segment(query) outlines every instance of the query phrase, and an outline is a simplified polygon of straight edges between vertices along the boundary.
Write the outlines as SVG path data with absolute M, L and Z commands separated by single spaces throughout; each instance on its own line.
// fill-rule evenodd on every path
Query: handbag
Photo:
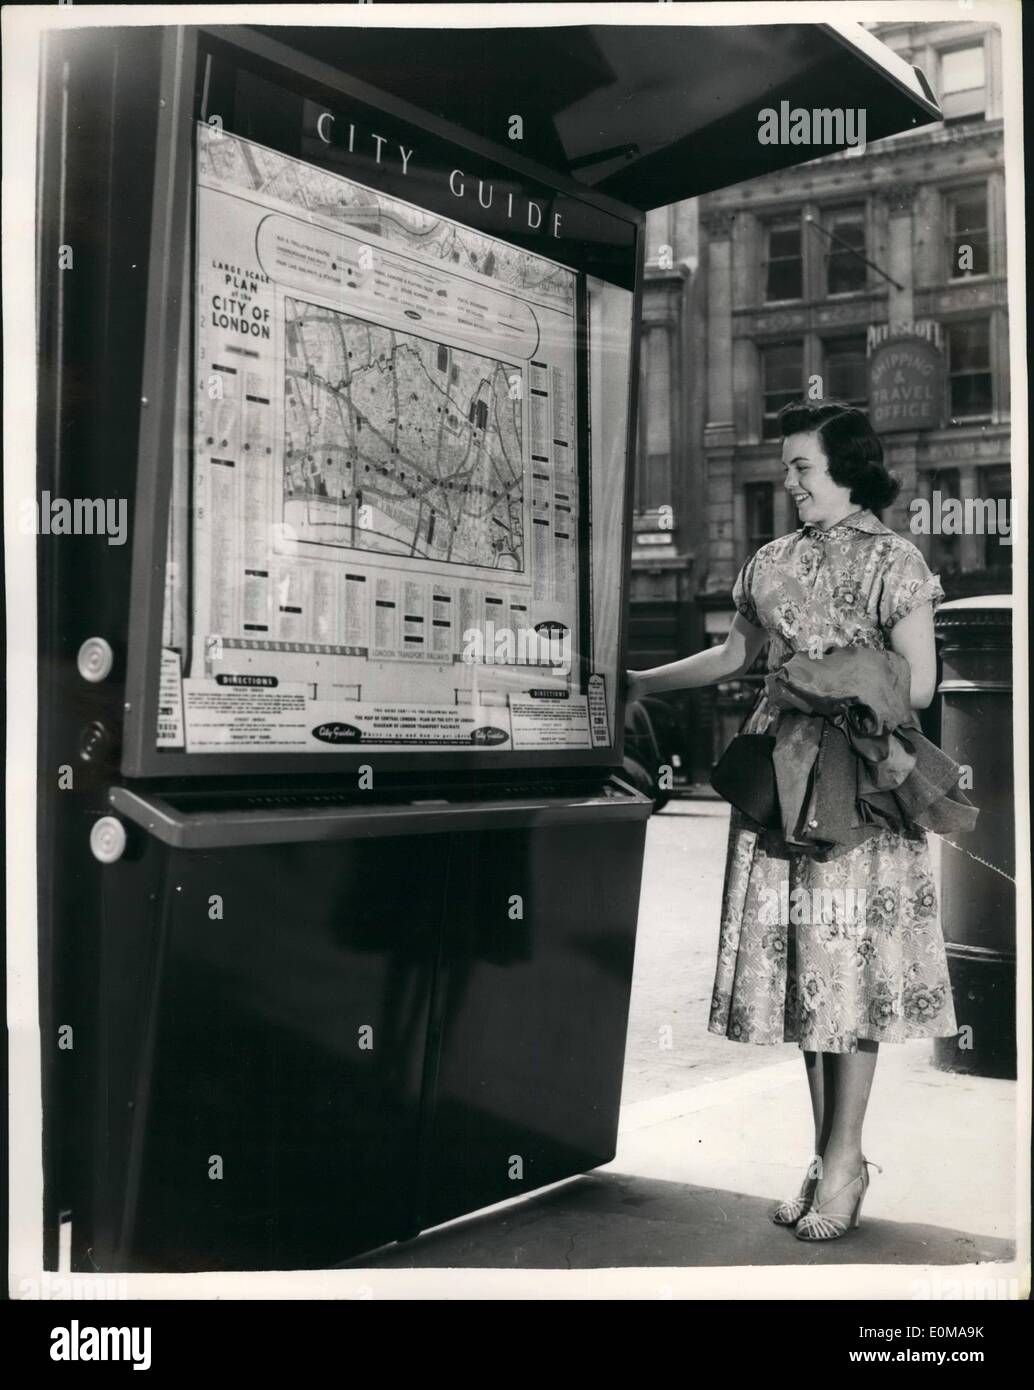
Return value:
M 711 771 L 710 784 L 715 791 L 745 817 L 764 830 L 780 832 L 782 828 L 773 757 L 776 738 L 769 734 L 749 734 L 737 733 Z

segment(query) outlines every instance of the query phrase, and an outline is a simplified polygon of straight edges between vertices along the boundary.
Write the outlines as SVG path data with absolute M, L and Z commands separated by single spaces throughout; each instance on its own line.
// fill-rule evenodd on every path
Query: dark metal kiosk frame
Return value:
M 349 101 L 564 201 L 582 257 L 631 293 L 638 323 L 645 209 L 806 157 L 802 150 L 759 151 L 755 101 L 741 91 L 717 121 L 685 110 L 663 139 L 647 124 L 626 150 L 523 158 L 476 133 L 458 93 L 452 122 L 356 75 L 366 68 L 384 78 L 383 35 L 351 30 L 339 63 L 313 56 L 331 31 L 284 31 L 146 28 L 73 31 L 49 38 L 42 71 L 39 197 L 39 490 L 58 496 L 126 497 L 133 517 L 134 553 L 78 535 L 40 549 L 40 970 L 44 1097 L 45 1263 L 56 1268 L 59 1222 L 72 1216 L 72 1268 L 88 1272 L 329 1267 L 452 1218 L 595 1167 L 614 1157 L 648 801 L 620 781 L 621 691 L 608 744 L 582 750 L 440 754 L 431 769 L 407 754 L 377 753 L 377 796 L 356 793 L 357 748 L 323 755 L 192 755 L 155 747 L 166 535 L 191 212 L 191 130 L 204 108 L 205 56 L 222 55 L 317 101 Z M 783 85 L 756 84 L 766 101 L 807 90 L 843 96 L 844 77 L 879 99 L 884 134 L 937 114 L 917 82 L 883 68 L 867 35 L 855 45 L 833 26 L 779 26 L 770 46 Z M 638 345 L 631 333 L 621 516 L 631 516 Z M 723 42 L 733 56 L 746 31 L 681 31 L 681 52 L 697 66 Z M 481 41 L 499 65 L 500 102 L 523 74 L 502 30 Z M 113 662 L 99 681 L 82 669 L 83 644 L 102 637 Z M 426 51 L 424 73 L 445 51 L 439 30 L 409 36 Z M 544 94 L 562 85 L 565 41 L 547 29 L 555 70 Z M 620 594 L 627 593 L 631 527 L 620 538 Z M 66 246 L 76 248 L 75 275 L 50 274 Z M 110 825 L 122 842 L 111 857 L 95 853 Z M 74 769 L 74 782 L 55 792 L 55 768 Z M 56 1045 L 60 1027 L 72 1028 L 74 1048 Z M 676 84 L 666 92 L 669 113 L 684 96 Z M 623 612 L 615 629 L 621 669 Z

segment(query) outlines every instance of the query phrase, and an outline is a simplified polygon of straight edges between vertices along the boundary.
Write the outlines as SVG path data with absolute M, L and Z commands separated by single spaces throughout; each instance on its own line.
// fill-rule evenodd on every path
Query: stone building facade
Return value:
M 797 527 L 796 513 L 782 488 L 777 413 L 786 401 L 812 395 L 836 396 L 869 408 L 869 331 L 917 322 L 936 335 L 945 369 L 937 381 L 940 417 L 925 427 L 882 433 L 887 463 L 903 484 L 899 498 L 882 519 L 919 545 L 951 596 L 1009 590 L 1012 549 L 997 535 L 914 534 L 911 525 L 914 499 L 1008 499 L 1011 493 L 1005 183 L 1000 38 L 997 27 L 976 22 L 900 23 L 872 25 L 879 38 L 925 74 L 942 106 L 945 122 L 729 188 L 649 215 L 630 654 L 633 667 L 660 663 L 721 639 L 733 618 L 730 589 L 739 567 L 763 542 Z M 747 690 L 730 688 L 681 696 L 686 775 L 697 780 L 734 729 Z

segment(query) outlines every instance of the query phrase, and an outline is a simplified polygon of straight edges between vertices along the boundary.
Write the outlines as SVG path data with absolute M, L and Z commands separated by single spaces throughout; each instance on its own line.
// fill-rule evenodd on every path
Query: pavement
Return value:
M 728 804 L 717 800 L 677 800 L 650 818 L 644 862 L 622 1097 L 624 1105 L 786 1061 L 800 1052 L 795 1046 L 771 1048 L 739 1045 L 705 1031 L 713 988 L 729 817 Z
M 610 1164 L 547 1189 L 465 1217 L 352 1264 L 371 1269 L 595 1270 L 799 1265 L 906 1266 L 975 1266 L 1011 1273 L 1016 1228 L 1016 1083 L 942 1072 L 933 1067 L 933 1043 L 924 1041 L 882 1047 L 866 1124 L 866 1154 L 885 1169 L 873 1175 L 860 1227 L 841 1240 L 809 1245 L 769 1220 L 773 1204 L 797 1191 L 811 1152 L 811 1123 L 803 1065 L 797 1044 L 756 1048 L 707 1034 L 728 819 L 723 803 L 681 800 L 652 817 L 648 834 L 617 1154 Z

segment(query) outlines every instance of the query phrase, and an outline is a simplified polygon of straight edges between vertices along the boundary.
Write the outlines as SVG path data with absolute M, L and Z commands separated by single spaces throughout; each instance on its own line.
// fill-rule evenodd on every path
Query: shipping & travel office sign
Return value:
M 875 326 L 869 329 L 867 341 L 870 416 L 877 431 L 882 433 L 941 428 L 944 423 L 945 363 L 939 324 L 929 321 L 908 321 Z

